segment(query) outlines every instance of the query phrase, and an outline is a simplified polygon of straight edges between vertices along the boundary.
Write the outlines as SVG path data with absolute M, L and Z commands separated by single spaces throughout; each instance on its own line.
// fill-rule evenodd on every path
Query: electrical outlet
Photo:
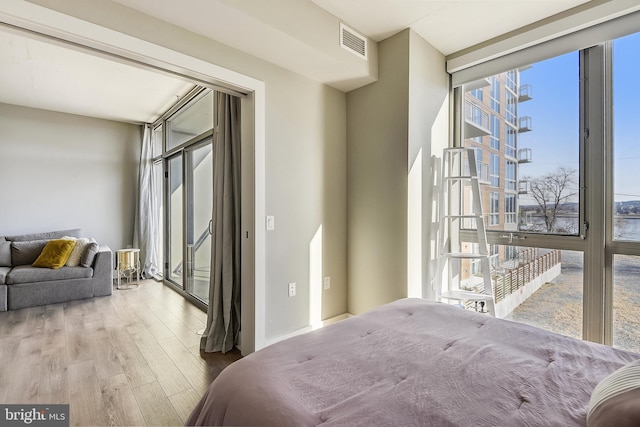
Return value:
M 324 276 L 323 286 L 324 290 L 326 290 L 330 289 L 331 283 L 330 285 L 331 280 L 330 276 L 326 276 L 325 278 Z
M 288 284 L 288 296 L 291 297 L 295 297 L 296 295 L 296 283 L 294 282 L 292 282 Z

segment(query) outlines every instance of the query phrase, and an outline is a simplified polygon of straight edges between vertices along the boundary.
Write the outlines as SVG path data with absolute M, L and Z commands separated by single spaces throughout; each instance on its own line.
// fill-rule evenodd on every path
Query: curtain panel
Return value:
M 226 352 L 232 350 L 237 343 L 240 327 L 240 240 L 241 236 L 240 223 L 240 99 L 231 95 L 215 92 L 216 111 L 213 146 L 214 161 L 213 174 L 213 226 L 209 304 L 207 314 L 207 325 L 201 340 L 201 350 L 205 352 Z

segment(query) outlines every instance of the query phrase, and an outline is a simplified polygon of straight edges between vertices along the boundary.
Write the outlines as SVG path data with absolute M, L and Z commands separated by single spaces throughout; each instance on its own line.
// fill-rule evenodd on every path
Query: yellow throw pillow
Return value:
M 51 240 L 47 243 L 38 257 L 32 265 L 35 267 L 41 267 L 45 268 L 58 269 L 64 266 L 68 259 L 76 244 L 76 240 L 55 239 L 57 240 Z

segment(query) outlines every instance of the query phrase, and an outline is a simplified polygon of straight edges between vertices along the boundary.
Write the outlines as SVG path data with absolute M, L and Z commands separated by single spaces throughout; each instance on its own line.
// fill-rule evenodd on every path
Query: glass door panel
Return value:
M 185 151 L 187 172 L 188 188 L 187 192 L 186 245 L 187 260 L 186 265 L 186 282 L 185 291 L 203 301 L 208 303 L 212 236 L 213 182 L 213 162 L 212 143 L 210 139 L 204 143 Z
M 168 270 L 165 275 L 170 281 L 180 286 L 183 284 L 183 249 L 184 245 L 183 232 L 183 193 L 184 189 L 183 176 L 183 157 L 181 152 L 179 154 L 170 158 L 168 162 L 167 204 L 168 212 L 168 232 L 169 236 L 168 249 L 166 260 Z
M 164 234 L 165 230 L 164 225 L 164 203 L 163 180 L 163 163 L 161 159 L 153 163 L 152 178 L 152 191 L 154 192 L 155 196 L 154 200 L 156 204 L 152 208 L 152 212 L 151 214 L 155 216 L 157 227 L 157 236 L 155 237 L 153 250 L 156 255 L 156 258 L 159 268 L 155 276 L 163 276 L 164 254 Z

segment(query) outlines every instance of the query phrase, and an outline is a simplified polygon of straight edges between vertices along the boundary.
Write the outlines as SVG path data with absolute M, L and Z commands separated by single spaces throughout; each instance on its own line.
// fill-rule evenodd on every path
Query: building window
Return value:
M 505 162 L 505 190 L 511 190 L 515 191 L 516 189 L 517 178 L 516 175 L 516 163 L 507 159 Z
M 518 82 L 517 83 L 518 77 L 518 70 L 511 70 L 506 72 L 506 87 L 515 93 L 517 92 Z
M 506 194 L 505 197 L 505 224 L 512 224 L 516 223 L 516 196 L 513 194 Z
M 500 113 L 500 83 L 497 77 L 493 76 L 491 79 L 491 107 L 495 112 Z
M 517 126 L 517 107 L 518 99 L 516 95 L 508 91 L 507 92 L 505 97 L 506 99 L 506 105 L 505 112 L 506 110 L 505 119 L 506 121 L 514 126 Z
M 508 157 L 516 158 L 517 152 L 517 129 L 509 125 L 505 125 L 505 155 L 510 156 Z
M 498 116 L 492 115 L 491 117 L 491 121 L 490 125 L 491 129 L 491 140 L 490 147 L 499 150 L 500 148 L 500 120 Z
M 491 153 L 490 164 L 490 182 L 491 186 L 495 187 L 499 187 L 500 167 L 500 156 L 494 153 Z
M 490 192 L 490 208 L 489 221 L 489 225 L 495 225 L 499 224 L 499 192 Z
M 483 92 L 482 88 L 478 88 L 478 89 L 471 90 L 469 93 L 478 100 L 481 101 L 483 101 Z

